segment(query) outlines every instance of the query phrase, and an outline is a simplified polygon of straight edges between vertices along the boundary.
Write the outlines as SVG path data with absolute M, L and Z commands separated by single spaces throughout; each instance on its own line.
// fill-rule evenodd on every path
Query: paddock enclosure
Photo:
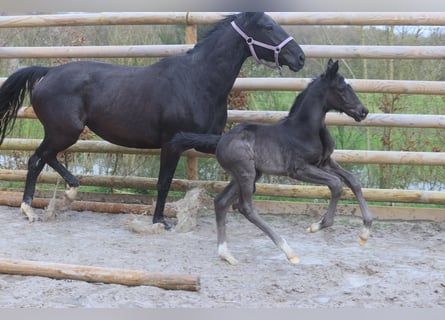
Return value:
M 0 16 L 0 31 L 8 30 L 13 36 L 0 38 L 0 61 L 9 68 L 1 71 L 0 85 L 17 68 L 27 63 L 58 64 L 80 59 L 118 59 L 121 64 L 143 59 L 147 64 L 154 59 L 187 52 L 197 40 L 199 28 L 213 23 L 222 18 L 224 14 L 207 12 L 151 13 L 133 13 L 49 14 L 42 15 Z M 378 108 L 359 124 L 342 114 L 327 114 L 327 124 L 346 132 L 353 127 L 359 127 L 366 131 L 381 128 L 387 134 L 400 128 L 426 130 L 434 135 L 445 127 L 445 116 L 440 113 L 445 102 L 445 69 L 443 65 L 445 45 L 422 45 L 420 40 L 401 45 L 392 43 L 386 44 L 336 44 L 327 37 L 318 44 L 305 43 L 295 27 L 320 28 L 358 27 L 365 34 L 370 27 L 394 35 L 399 26 L 408 36 L 412 30 L 436 30 L 445 26 L 445 14 L 439 12 L 409 13 L 321 13 L 271 12 L 271 16 L 288 30 L 302 47 L 309 63 L 330 58 L 341 60 L 340 73 L 354 73 L 348 61 L 361 61 L 364 69 L 370 61 L 381 61 L 392 73 L 401 60 L 416 64 L 427 60 L 437 64 L 437 69 L 444 72 L 437 80 L 425 80 L 419 75 L 395 79 L 361 78 L 347 77 L 356 93 L 385 95 L 384 106 L 404 96 L 435 97 L 439 101 L 430 113 L 421 114 L 407 113 L 401 108 L 389 112 Z M 127 190 L 156 190 L 157 176 L 120 175 L 110 170 L 105 174 L 77 174 L 82 188 L 77 201 L 73 203 L 73 209 L 120 213 L 125 212 L 140 213 L 151 212 L 151 199 L 145 194 L 132 194 Z M 445 221 L 445 193 L 440 186 L 432 189 L 423 188 L 427 183 L 413 185 L 408 188 L 386 187 L 364 187 L 363 192 L 377 218 L 389 219 Z M 330 195 L 328 188 L 270 180 L 258 183 L 256 190 L 258 211 L 265 213 L 311 213 L 325 208 Z M 439 148 L 432 149 L 426 142 L 404 150 L 398 150 L 385 143 L 383 149 L 342 149 L 339 143 L 332 157 L 343 165 L 375 165 L 380 169 L 390 166 L 405 166 L 439 168 L 445 166 L 445 152 Z M 81 27 L 140 26 L 146 25 L 160 26 L 173 25 L 183 38 L 181 43 L 158 43 L 124 44 L 90 45 L 82 38 Z M 0 196 L 0 205 L 20 206 L 22 192 L 21 185 L 26 175 L 25 164 L 6 166 L 15 159 L 27 159 L 27 152 L 36 150 L 41 137 L 20 138 L 9 134 L 0 148 L 9 157 L 1 159 L 0 180 L 4 184 Z M 282 77 L 262 66 L 253 66 L 258 76 L 238 77 L 232 92 L 239 94 L 254 92 L 275 92 L 279 94 L 301 91 L 312 79 L 286 71 Z M 172 184 L 171 191 L 185 192 L 196 187 L 203 188 L 210 193 L 220 192 L 227 182 L 223 172 L 204 180 L 199 160 L 211 158 L 210 156 L 190 150 L 184 153 L 186 177 L 177 177 Z M 96 154 L 113 155 L 116 159 L 126 155 L 141 155 L 154 158 L 154 165 L 160 150 L 143 150 L 124 148 L 96 139 L 82 138 L 62 155 L 68 168 L 76 167 L 75 155 L 82 154 L 89 158 Z M 45 45 L 37 40 L 31 45 L 14 46 L 21 32 L 32 29 L 72 35 L 72 45 Z M 285 116 L 288 111 L 266 110 L 234 110 L 229 110 L 229 125 L 243 121 L 272 122 Z M 38 191 L 33 203 L 35 207 L 46 207 L 56 188 L 62 190 L 58 175 L 46 168 L 38 180 Z M 346 187 L 341 198 L 346 201 L 337 208 L 340 214 L 360 215 L 352 194 Z M 31 106 L 23 106 L 19 112 L 19 120 L 36 118 Z M 304 198 L 304 202 L 289 201 L 291 198 Z M 372 178 L 366 178 L 365 169 L 360 169 L 365 180 Z M 430 177 L 424 176 L 424 181 L 429 181 Z M 281 109 L 287 110 L 289 104 Z

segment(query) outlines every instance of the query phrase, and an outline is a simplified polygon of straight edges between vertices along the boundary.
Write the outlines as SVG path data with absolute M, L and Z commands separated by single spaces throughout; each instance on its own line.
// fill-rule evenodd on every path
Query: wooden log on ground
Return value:
M 176 290 L 199 291 L 200 285 L 200 277 L 188 275 L 152 273 L 140 270 L 135 270 L 112 268 L 96 267 L 54 263 L 23 260 L 0 259 L 0 273 L 27 276 L 39 276 L 57 279 L 68 279 L 113 284 L 120 284 L 130 286 L 139 286 L 144 285 L 153 286 L 165 289 Z

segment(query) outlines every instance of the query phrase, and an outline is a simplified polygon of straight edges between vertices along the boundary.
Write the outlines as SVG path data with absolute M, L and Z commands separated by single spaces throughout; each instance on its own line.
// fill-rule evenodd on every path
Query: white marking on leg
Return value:
M 35 213 L 31 206 L 27 204 L 24 202 L 22 202 L 20 208 L 21 213 L 25 214 L 28 218 L 29 222 L 34 222 L 38 220 L 38 216 Z
M 238 263 L 237 259 L 235 259 L 228 249 L 226 242 L 224 242 L 218 246 L 218 254 L 222 259 L 226 261 L 230 264 L 233 265 L 237 265 Z
M 282 251 L 286 254 L 286 256 L 291 263 L 295 264 L 299 263 L 299 259 L 292 249 L 288 244 L 285 239 L 282 239 L 282 242 L 280 246 L 279 246 Z

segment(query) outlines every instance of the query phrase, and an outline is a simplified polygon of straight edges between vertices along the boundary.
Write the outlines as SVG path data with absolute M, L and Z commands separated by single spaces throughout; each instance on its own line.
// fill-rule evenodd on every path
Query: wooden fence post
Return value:
M 192 180 L 197 180 L 198 178 L 198 161 L 197 157 L 188 156 L 187 159 L 187 179 Z M 185 43 L 188 44 L 196 44 L 197 42 L 197 26 L 195 25 L 189 25 L 187 21 L 187 23 L 185 27 Z M 188 20 L 188 13 L 187 15 L 187 20 Z

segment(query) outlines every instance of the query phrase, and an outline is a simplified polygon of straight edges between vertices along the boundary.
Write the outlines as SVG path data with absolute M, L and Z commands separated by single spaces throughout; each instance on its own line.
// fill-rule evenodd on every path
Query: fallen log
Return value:
M 0 259 L 0 273 L 6 274 L 30 276 L 39 276 L 57 279 L 68 279 L 111 284 L 120 284 L 130 286 L 139 286 L 144 285 L 153 286 L 165 289 L 176 290 L 199 291 L 200 285 L 200 280 L 198 276 L 171 274 L 151 273 L 140 270 L 133 270 L 113 268 L 96 267 L 54 263 L 23 260 Z

